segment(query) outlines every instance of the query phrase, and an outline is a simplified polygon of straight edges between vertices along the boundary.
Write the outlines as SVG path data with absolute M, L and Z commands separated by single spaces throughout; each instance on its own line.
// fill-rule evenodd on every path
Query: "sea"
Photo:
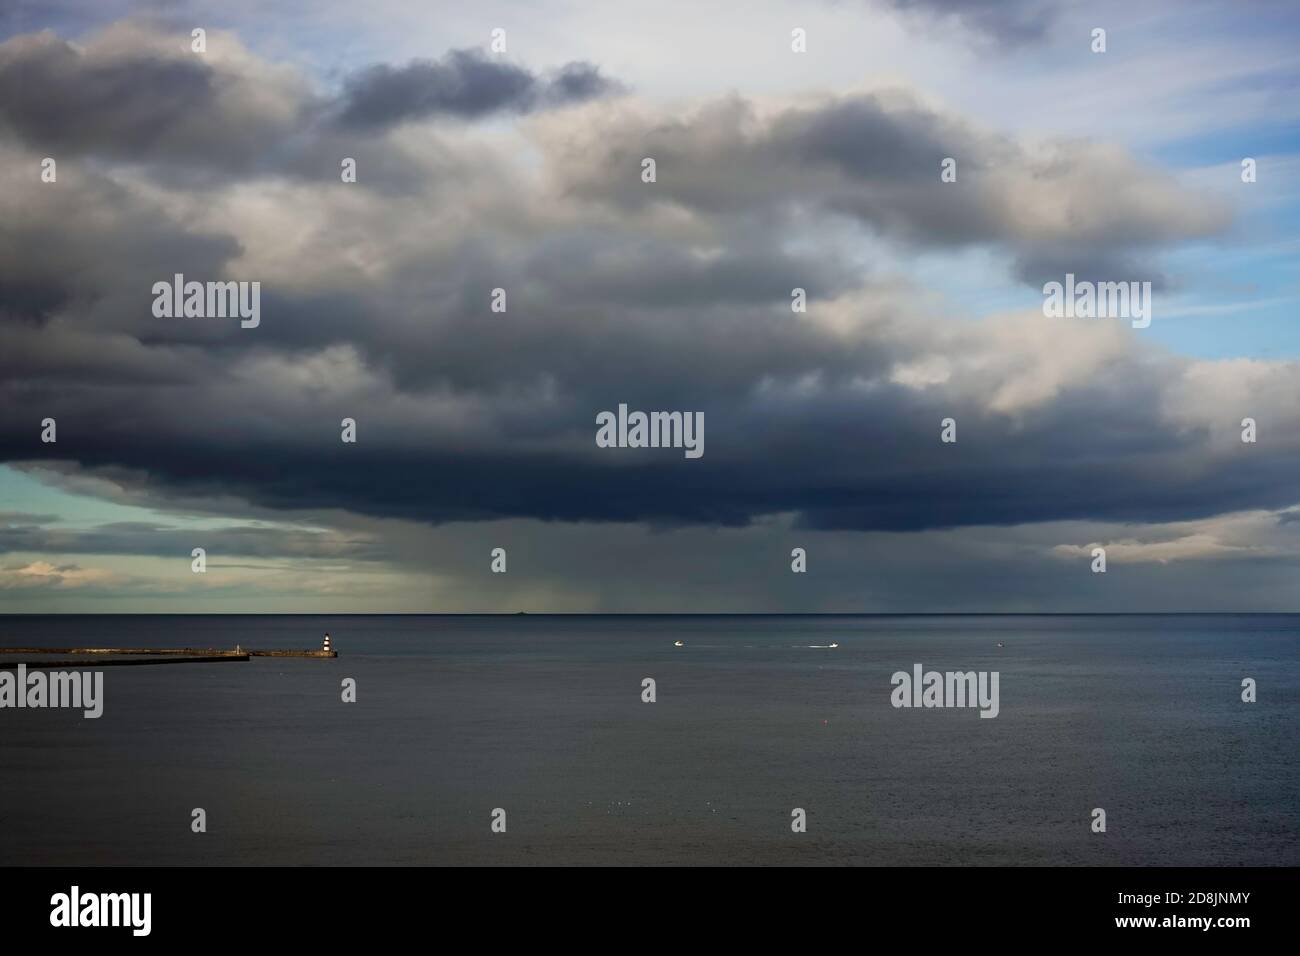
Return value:
M 519 615 L 447 616 L 0 616 L 0 647 L 318 648 L 328 631 L 339 657 L 104 668 L 104 715 L 87 720 L 76 710 L 0 709 L 0 865 L 722 865 L 1179 866 L 1300 865 L 1300 615 L 1031 616 Z M 1000 701 L 995 719 L 969 707 L 896 708 L 892 674 L 924 670 L 998 673 Z M 78 658 L 68 666 L 93 671 L 94 659 Z M 1253 681 L 1255 701 L 1242 700 L 1245 680 Z

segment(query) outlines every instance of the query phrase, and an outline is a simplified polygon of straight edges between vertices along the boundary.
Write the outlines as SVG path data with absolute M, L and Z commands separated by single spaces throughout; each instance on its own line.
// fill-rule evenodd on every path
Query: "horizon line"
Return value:
M 1300 616 L 1300 611 L 1006 611 L 965 612 L 961 611 L 909 612 L 639 612 L 613 611 L 536 612 L 514 611 L 484 612 L 320 612 L 134 611 L 36 611 L 0 612 L 0 618 L 15 617 L 128 617 L 132 616 L 225 617 L 547 617 L 1086 617 L 1109 616 L 1129 617 L 1152 616 Z

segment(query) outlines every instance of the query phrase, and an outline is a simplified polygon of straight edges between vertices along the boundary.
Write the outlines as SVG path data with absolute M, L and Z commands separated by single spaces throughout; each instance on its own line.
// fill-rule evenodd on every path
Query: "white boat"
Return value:
M 680 647 L 684 646 L 684 642 L 680 640 L 678 640 L 674 642 L 674 646 L 676 647 Z

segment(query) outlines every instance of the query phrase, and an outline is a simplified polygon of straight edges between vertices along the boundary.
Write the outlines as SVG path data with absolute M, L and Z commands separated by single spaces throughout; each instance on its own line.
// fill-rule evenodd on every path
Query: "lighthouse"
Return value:
M 331 641 L 329 633 L 325 633 L 324 637 L 322 649 L 325 652 L 331 652 Z

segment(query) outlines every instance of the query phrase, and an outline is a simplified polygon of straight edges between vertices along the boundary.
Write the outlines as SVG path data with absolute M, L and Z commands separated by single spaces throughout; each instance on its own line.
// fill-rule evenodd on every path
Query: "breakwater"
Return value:
M 70 660 L 38 659 L 4 660 L 4 656 L 31 655 L 42 657 L 49 655 L 60 655 L 64 657 L 93 656 L 97 658 L 94 666 L 134 666 L 176 663 L 209 663 L 239 661 L 248 661 L 252 657 L 300 658 L 337 658 L 337 651 L 328 650 L 270 649 L 262 650 L 238 648 L 234 650 L 179 648 L 15 647 L 11 648 L 0 647 L 0 669 L 13 669 L 22 664 L 29 668 L 60 668 L 70 665 Z

